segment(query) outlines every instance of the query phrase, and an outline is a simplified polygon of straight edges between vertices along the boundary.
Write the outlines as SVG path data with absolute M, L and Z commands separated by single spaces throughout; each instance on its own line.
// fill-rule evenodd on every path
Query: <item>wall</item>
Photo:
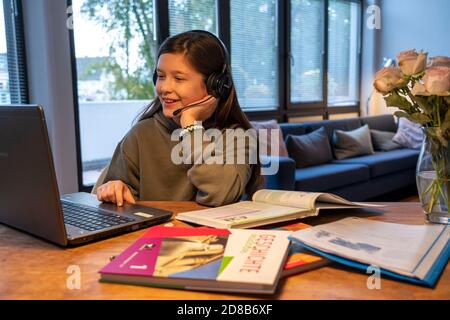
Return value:
M 378 66 L 382 63 L 383 57 L 390 57 L 394 58 L 397 53 L 403 50 L 414 48 L 418 50 L 422 49 L 429 52 L 429 56 L 444 55 L 450 56 L 450 0 L 381 0 L 381 6 L 382 20 L 380 42 L 380 56 L 378 56 Z
M 69 31 L 66 24 L 67 10 L 66 1 L 44 0 L 23 0 L 24 23 L 30 102 L 34 104 L 41 104 L 44 108 L 54 160 L 59 189 L 62 194 L 78 191 L 75 130 L 72 82 L 69 37 Z
M 372 32 L 365 30 L 365 34 L 374 36 L 375 48 L 365 47 L 364 54 L 370 57 L 374 55 L 374 61 L 375 69 L 372 73 L 368 68 L 363 69 L 362 80 L 363 86 L 366 90 L 363 94 L 361 100 L 362 104 L 361 106 L 362 112 L 365 108 L 365 103 L 370 96 L 370 92 L 367 88 L 371 87 L 371 82 L 376 71 L 382 67 L 384 57 L 395 59 L 397 54 L 401 51 L 411 49 L 423 50 L 429 53 L 429 57 L 440 55 L 450 56 L 450 21 L 449 17 L 450 9 L 450 0 L 378 0 L 381 11 L 381 29 L 377 31 Z M 392 113 L 396 108 L 386 108 L 384 101 L 380 95 L 376 94 L 372 96 L 370 103 L 370 114 Z

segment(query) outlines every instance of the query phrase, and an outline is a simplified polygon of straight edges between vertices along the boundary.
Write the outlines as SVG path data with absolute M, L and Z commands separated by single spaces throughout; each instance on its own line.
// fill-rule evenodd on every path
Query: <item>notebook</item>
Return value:
M 21 105 L 11 106 L 0 106 L 0 223 L 13 227 L 62 246 L 85 244 L 92 241 L 132 231 L 169 220 L 172 216 L 171 212 L 164 210 L 137 205 L 126 204 L 122 207 L 118 207 L 114 204 L 98 202 L 95 195 L 81 192 L 69 194 L 60 197 L 43 109 L 36 105 Z

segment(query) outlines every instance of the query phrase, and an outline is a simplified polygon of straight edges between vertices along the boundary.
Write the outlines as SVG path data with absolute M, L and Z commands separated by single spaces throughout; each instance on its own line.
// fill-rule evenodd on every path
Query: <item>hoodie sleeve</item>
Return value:
M 225 131 L 220 131 L 216 129 L 212 131 L 208 130 L 209 134 L 206 140 L 202 139 L 205 132 L 204 130 L 196 130 L 188 134 L 183 137 L 183 156 L 188 157 L 193 165 L 188 171 L 187 175 L 193 185 L 197 188 L 196 201 L 201 204 L 209 206 L 221 206 L 239 201 L 245 193 L 245 188 L 251 175 L 250 154 L 253 149 L 254 144 L 249 143 L 227 143 Z M 241 133 L 245 132 L 241 129 Z
M 139 199 L 140 181 L 139 169 L 138 165 L 139 161 L 138 156 L 138 150 L 137 141 L 131 136 L 126 136 L 117 146 L 111 161 L 105 178 L 104 183 L 114 180 L 120 180 L 126 184 L 127 184 L 135 199 Z

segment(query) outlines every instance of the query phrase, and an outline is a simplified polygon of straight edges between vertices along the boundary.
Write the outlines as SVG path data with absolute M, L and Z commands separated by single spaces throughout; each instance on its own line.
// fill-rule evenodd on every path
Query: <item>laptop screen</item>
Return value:
M 0 106 L 0 222 L 33 234 L 59 244 L 66 245 L 67 241 L 66 233 L 60 207 L 60 198 L 43 110 L 40 106 L 35 105 Z

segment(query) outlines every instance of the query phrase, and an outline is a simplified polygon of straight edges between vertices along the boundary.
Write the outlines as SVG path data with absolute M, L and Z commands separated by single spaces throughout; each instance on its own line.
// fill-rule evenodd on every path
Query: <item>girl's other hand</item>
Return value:
M 201 121 L 203 122 L 210 118 L 213 114 L 217 107 L 218 103 L 218 98 L 213 97 L 201 104 L 193 106 L 184 110 L 181 112 L 180 121 L 181 127 L 184 128 L 188 126 L 193 124 L 197 121 Z

